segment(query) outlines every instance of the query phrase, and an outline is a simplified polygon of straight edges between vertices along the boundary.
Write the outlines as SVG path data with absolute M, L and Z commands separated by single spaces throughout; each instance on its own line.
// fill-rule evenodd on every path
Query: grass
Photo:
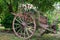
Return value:
M 58 38 L 58 36 L 54 36 L 49 34 L 44 34 L 44 35 L 40 37 L 39 35 L 38 37 L 36 32 L 35 34 L 37 35 L 32 36 L 30 40 L 60 40 L 60 34 Z M 22 40 L 22 39 L 15 36 L 14 34 L 10 33 L 4 33 L 0 32 L 0 40 Z M 0 27 L 0 30 L 6 29 L 4 27 Z
M 60 37 L 52 36 L 48 34 L 46 34 L 40 37 L 32 37 L 32 39 L 30 40 L 60 40 Z
M 46 34 L 41 37 L 35 36 L 35 35 L 29 40 L 60 40 L 60 37 L 50 36 L 52 35 Z M 17 37 L 13 34 L 7 33 L 1 33 L 0 31 L 0 40 L 23 40 Z M 36 35 L 37 35 L 37 34 L 36 33 Z
M 4 30 L 5 29 L 2 25 L 2 28 L 0 25 L 0 30 Z
M 19 38 L 12 34 L 4 33 L 0 33 L 0 40 L 22 40 L 20 39 Z

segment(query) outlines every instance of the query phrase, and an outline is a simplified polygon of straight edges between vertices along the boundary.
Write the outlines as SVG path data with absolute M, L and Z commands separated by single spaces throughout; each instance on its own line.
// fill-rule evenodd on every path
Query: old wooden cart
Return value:
M 13 20 L 13 22 L 12 26 L 13 30 L 17 37 L 18 36 L 20 38 L 28 39 L 33 36 L 36 30 L 39 29 L 40 29 L 40 33 L 41 35 L 44 31 L 45 33 L 45 30 L 50 30 L 48 31 L 55 32 L 49 29 L 49 25 L 47 23 L 47 18 L 43 16 L 40 15 L 40 12 L 35 10 L 35 12 L 34 13 L 30 11 L 29 12 L 25 12 L 27 11 L 16 13 L 18 14 L 13 13 L 11 13 L 15 15 L 15 16 Z M 28 5 L 27 4 L 27 6 L 28 6 Z

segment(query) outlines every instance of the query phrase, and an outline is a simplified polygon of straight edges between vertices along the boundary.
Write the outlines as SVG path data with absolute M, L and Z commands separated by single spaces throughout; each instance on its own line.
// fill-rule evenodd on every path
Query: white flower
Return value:
M 33 7 L 33 5 L 31 4 L 26 4 L 28 5 L 28 9 L 32 9 Z
M 34 9 L 34 10 L 38 8 L 34 6 L 31 4 L 27 3 L 25 4 L 20 4 L 18 8 L 19 9 L 23 8 L 25 11 L 32 9 Z

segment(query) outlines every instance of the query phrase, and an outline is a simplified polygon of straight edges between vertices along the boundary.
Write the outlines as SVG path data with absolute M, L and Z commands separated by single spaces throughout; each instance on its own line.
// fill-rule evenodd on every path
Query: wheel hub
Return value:
M 28 25 L 24 22 L 20 23 L 25 27 Z

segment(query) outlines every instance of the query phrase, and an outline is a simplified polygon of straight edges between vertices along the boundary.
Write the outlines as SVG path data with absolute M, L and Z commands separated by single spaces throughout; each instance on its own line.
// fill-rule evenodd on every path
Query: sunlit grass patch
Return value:
M 2 26 L 1 28 L 0 26 L 0 30 L 4 30 L 6 28 Z

